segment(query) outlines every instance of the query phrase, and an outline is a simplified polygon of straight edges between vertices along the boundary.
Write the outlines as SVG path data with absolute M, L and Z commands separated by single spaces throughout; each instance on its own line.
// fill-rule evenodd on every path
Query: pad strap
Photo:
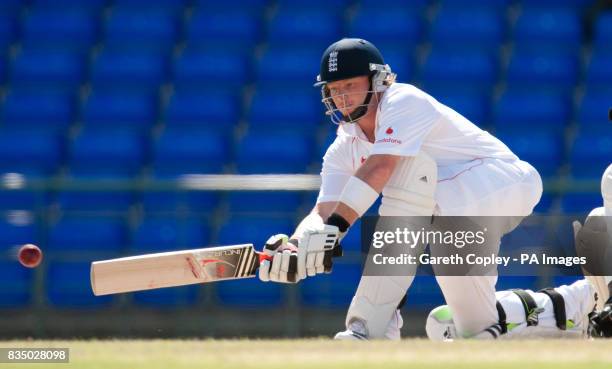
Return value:
M 547 288 L 537 291 L 547 295 L 551 300 L 553 304 L 554 313 L 557 327 L 562 330 L 566 330 L 567 326 L 565 304 L 563 296 L 558 292 L 552 288 Z
M 538 314 L 544 311 L 544 308 L 539 308 L 533 298 L 529 293 L 524 290 L 520 289 L 512 289 L 512 291 L 518 296 L 522 303 L 524 309 L 527 325 L 528 326 L 534 326 L 538 325 Z

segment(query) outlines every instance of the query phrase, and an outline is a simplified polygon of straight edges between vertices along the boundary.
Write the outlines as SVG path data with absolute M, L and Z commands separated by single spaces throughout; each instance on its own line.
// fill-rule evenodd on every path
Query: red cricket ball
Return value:
M 31 244 L 27 244 L 22 246 L 19 250 L 18 254 L 18 258 L 21 264 L 26 267 L 30 268 L 34 268 L 38 266 L 41 262 L 43 258 L 43 254 L 39 247 L 35 245 Z

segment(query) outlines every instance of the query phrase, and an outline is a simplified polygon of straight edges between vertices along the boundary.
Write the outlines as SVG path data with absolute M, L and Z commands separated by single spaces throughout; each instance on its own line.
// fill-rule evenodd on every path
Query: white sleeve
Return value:
M 318 197 L 316 203 L 338 201 L 345 185 L 354 172 L 352 163 L 352 159 L 350 147 L 350 138 L 345 136 L 338 136 L 327 150 L 324 156 L 321 174 L 321 185 Z
M 375 133 L 375 142 L 370 154 L 386 154 L 402 156 L 415 156 L 419 152 L 424 141 L 441 115 L 434 104 L 436 101 L 424 94 L 402 92 L 398 92 L 388 97 L 380 107 L 378 126 Z

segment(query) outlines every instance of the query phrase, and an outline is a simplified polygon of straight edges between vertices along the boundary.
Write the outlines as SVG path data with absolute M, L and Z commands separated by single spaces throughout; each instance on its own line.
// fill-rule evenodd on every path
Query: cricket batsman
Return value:
M 333 255 L 340 253 L 338 247 L 332 248 L 324 241 L 329 237 L 342 237 L 382 194 L 379 216 L 513 216 L 521 219 L 530 214 L 541 197 L 542 183 L 538 172 L 528 163 L 521 160 L 501 141 L 415 86 L 396 82 L 396 77 L 377 48 L 365 39 L 346 38 L 331 44 L 323 54 L 316 86 L 321 88 L 322 100 L 332 121 L 338 125 L 337 136 L 324 156 L 321 176 L 322 182 L 316 204 L 310 214 L 303 219 L 291 237 L 280 235 L 272 236 L 264 247 L 264 253 L 274 257 L 260 266 L 259 277 L 262 281 L 295 282 L 314 275 L 331 271 Z M 336 339 L 399 339 L 402 320 L 398 309 L 415 276 L 365 276 L 361 279 L 346 316 L 346 330 L 337 334 Z M 498 310 L 495 290 L 497 272 L 484 276 L 435 276 L 451 311 L 456 334 L 462 337 L 473 337 L 500 323 L 503 318 Z M 519 224 L 501 224 L 497 244 L 503 235 Z

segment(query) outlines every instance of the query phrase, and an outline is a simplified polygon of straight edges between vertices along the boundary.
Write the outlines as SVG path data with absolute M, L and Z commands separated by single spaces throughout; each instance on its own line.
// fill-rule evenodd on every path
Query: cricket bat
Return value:
M 91 266 L 91 283 L 93 292 L 96 296 L 161 288 L 211 282 L 224 280 L 254 277 L 261 261 L 272 258 L 254 250 L 253 244 L 241 244 L 179 251 L 149 254 L 93 262 Z

